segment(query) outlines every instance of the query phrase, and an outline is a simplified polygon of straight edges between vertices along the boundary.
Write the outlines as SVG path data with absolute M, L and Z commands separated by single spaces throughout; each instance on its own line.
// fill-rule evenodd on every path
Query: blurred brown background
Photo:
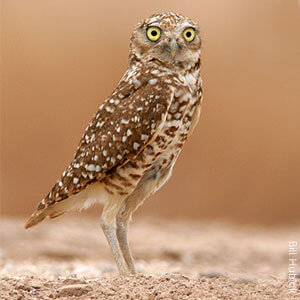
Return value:
M 152 215 L 168 217 L 207 218 L 223 218 L 238 222 L 265 223 L 299 222 L 300 208 L 300 7 L 296 0 L 262 0 L 132 1 L 66 0 L 27 1 L 3 0 L 2 4 L 1 29 L 2 78 L 1 103 L 1 208 L 3 215 L 28 215 L 46 194 L 73 156 L 77 144 L 88 122 L 101 103 L 114 89 L 126 68 L 130 34 L 135 24 L 142 19 L 156 12 L 173 11 L 181 13 L 199 22 L 203 34 L 202 74 L 204 85 L 204 101 L 201 122 L 183 150 L 170 181 L 140 208 L 136 215 Z M 99 214 L 100 208 L 89 209 L 90 214 Z

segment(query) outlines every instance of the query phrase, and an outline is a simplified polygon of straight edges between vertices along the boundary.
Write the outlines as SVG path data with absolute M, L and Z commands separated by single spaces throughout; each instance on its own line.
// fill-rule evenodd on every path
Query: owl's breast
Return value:
M 164 124 L 159 130 L 156 135 L 136 157 L 114 171 L 115 172 L 101 181 L 105 184 L 107 190 L 112 193 L 117 193 L 121 195 L 128 195 L 135 189 L 141 180 L 156 181 L 155 190 L 159 188 L 167 179 L 171 175 L 171 171 L 181 151 L 191 129 L 197 110 L 200 105 L 200 100 L 199 93 L 193 87 L 194 82 L 190 78 L 188 82 L 184 77 L 174 76 L 173 80 L 174 93 L 173 98 L 168 110 Z

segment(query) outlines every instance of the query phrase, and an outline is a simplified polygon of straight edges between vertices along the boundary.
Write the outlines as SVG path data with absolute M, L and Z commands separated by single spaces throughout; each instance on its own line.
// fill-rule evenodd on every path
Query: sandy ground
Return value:
M 131 225 L 130 239 L 139 275 L 119 278 L 106 241 L 100 229 L 98 220 L 82 217 L 77 214 L 46 222 L 28 231 L 23 230 L 24 220 L 2 218 L 1 223 L 1 242 L 0 253 L 1 299 L 142 299 L 202 299 L 300 299 L 300 271 L 298 267 L 298 294 L 289 294 L 287 279 L 288 269 L 288 240 L 300 241 L 300 227 L 278 228 L 241 227 L 223 223 L 175 221 L 166 221 L 151 219 L 134 221 Z

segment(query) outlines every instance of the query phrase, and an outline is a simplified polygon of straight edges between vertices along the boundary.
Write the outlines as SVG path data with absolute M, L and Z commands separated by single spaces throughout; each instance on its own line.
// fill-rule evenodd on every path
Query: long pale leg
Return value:
M 122 210 L 118 215 L 116 219 L 117 228 L 116 232 L 119 243 L 120 248 L 123 254 L 124 259 L 129 269 L 130 273 L 135 274 L 136 272 L 134 264 L 132 255 L 130 249 L 127 234 L 128 234 L 129 222 L 131 214 L 131 212 L 126 211 L 126 207 L 124 212 L 124 210 Z
M 132 255 L 130 249 L 127 235 L 128 233 L 129 222 L 133 213 L 153 191 L 165 182 L 170 174 L 171 168 L 167 168 L 160 171 L 152 170 L 148 173 L 143 176 L 133 193 L 128 196 L 124 201 L 123 205 L 120 210 L 116 218 L 116 231 L 119 244 L 121 250 L 125 261 L 126 262 L 131 273 L 136 273 L 135 269 Z
M 109 244 L 113 254 L 114 259 L 117 265 L 119 271 L 121 275 L 128 275 L 130 272 L 126 262 L 124 260 L 122 252 L 120 248 L 116 233 L 116 222 L 115 217 L 112 219 L 107 217 L 107 214 L 108 215 L 104 207 L 103 215 L 102 213 L 101 220 L 101 226 Z

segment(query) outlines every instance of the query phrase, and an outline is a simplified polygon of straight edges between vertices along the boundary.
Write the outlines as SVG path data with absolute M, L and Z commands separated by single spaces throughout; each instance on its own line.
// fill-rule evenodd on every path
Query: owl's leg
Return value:
M 152 176 L 144 176 L 140 181 L 137 186 L 135 190 L 125 199 L 123 205 L 119 211 L 116 219 L 117 231 L 116 229 L 117 236 L 122 253 L 131 273 L 136 273 L 135 269 L 132 255 L 130 249 L 127 235 L 128 233 L 129 224 L 131 217 L 133 213 L 143 202 L 150 194 L 156 184 L 156 180 L 152 180 Z
M 116 230 L 117 236 L 122 253 L 131 273 L 135 273 L 135 269 L 132 256 L 129 245 L 127 236 L 129 224 L 129 222 L 133 213 L 143 202 L 148 196 L 164 184 L 171 175 L 172 165 L 170 167 L 160 170 L 153 168 L 142 177 L 134 191 L 125 199 L 123 205 L 120 209 L 117 215 L 116 220 Z
M 134 264 L 134 262 L 130 249 L 128 239 L 128 235 L 127 237 L 128 231 L 130 218 L 132 214 L 132 209 L 130 209 L 125 202 L 123 207 L 120 211 L 116 219 L 116 223 L 117 227 L 116 232 L 120 248 L 123 254 L 124 259 L 130 271 L 130 273 L 135 274 L 136 272 Z
M 124 260 L 123 255 L 118 242 L 116 231 L 116 219 L 115 215 L 116 215 L 111 208 L 111 205 L 107 204 L 109 205 L 105 205 L 101 218 L 101 226 L 104 233 L 112 251 L 113 256 L 116 263 L 119 271 L 121 275 L 128 275 L 130 272 L 126 262 Z

